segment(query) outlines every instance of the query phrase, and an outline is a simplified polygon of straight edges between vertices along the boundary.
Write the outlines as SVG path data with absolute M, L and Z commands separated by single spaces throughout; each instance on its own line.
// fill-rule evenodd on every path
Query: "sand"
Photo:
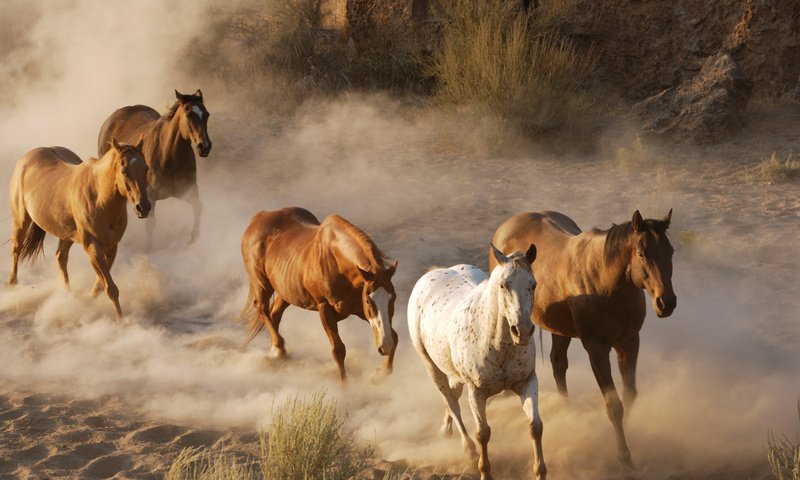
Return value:
M 176 201 L 161 202 L 154 253 L 143 251 L 144 227 L 133 218 L 113 271 L 128 319 L 115 325 L 109 300 L 85 297 L 93 279 L 84 254 L 75 247 L 70 262 L 74 294 L 61 290 L 49 241 L 46 260 L 21 267 L 19 287 L 0 289 L 0 478 L 159 478 L 183 447 L 217 446 L 247 457 L 258 452 L 257 430 L 268 427 L 272 408 L 291 395 L 306 395 L 321 387 L 340 402 L 359 441 L 375 446 L 378 456 L 399 466 L 473 476 L 477 468 L 461 452 L 459 440 L 440 436 L 441 402 L 408 340 L 404 307 L 414 281 L 431 266 L 470 263 L 486 268 L 489 239 L 498 224 L 520 210 L 554 209 L 572 216 L 583 229 L 627 221 L 637 208 L 647 217 L 660 217 L 674 208 L 670 237 L 676 248 L 674 281 L 679 306 L 670 319 L 657 319 L 650 310 L 642 332 L 638 405 L 625 416 L 629 444 L 642 479 L 769 478 L 763 447 L 769 427 L 797 434 L 795 402 L 800 395 L 799 278 L 800 199 L 798 182 L 766 184 L 749 176 L 762 157 L 799 150 L 800 107 L 792 103 L 752 105 L 749 127 L 720 145 L 704 147 L 666 145 L 647 139 L 644 161 L 621 165 L 613 149 L 633 144 L 629 131 L 609 129 L 595 154 L 565 158 L 541 153 L 510 155 L 475 153 L 469 129 L 430 118 L 391 117 L 372 100 L 349 99 L 316 111 L 316 116 L 255 141 L 256 127 L 228 111 L 213 113 L 211 158 L 201 165 L 201 195 L 206 205 L 200 242 L 188 247 L 189 207 Z M 299 204 L 321 216 L 337 211 L 363 228 L 400 265 L 395 281 L 399 296 L 394 324 L 401 336 L 395 373 L 380 384 L 372 380 L 380 362 L 365 324 L 353 318 L 342 323 L 350 383 L 340 387 L 327 342 L 316 315 L 289 308 L 282 326 L 291 358 L 281 364 L 264 360 L 269 340 L 263 332 L 251 345 L 243 346 L 243 328 L 234 321 L 247 293 L 238 242 L 252 212 Z M 557 397 L 548 361 L 538 363 L 545 456 L 552 479 L 621 478 L 614 455 L 613 433 L 584 353 L 576 341 L 570 349 L 570 404 Z M 522 412 L 515 397 L 499 397 L 490 403 L 488 417 L 493 433 L 490 449 L 496 479 L 527 478 L 533 458 Z

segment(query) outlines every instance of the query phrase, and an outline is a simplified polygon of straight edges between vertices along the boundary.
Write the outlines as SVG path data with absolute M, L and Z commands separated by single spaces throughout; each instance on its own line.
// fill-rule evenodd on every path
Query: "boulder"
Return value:
M 634 105 L 634 112 L 641 120 L 642 131 L 671 137 L 675 140 L 698 144 L 716 143 L 729 133 L 737 131 L 744 122 L 746 108 L 752 92 L 752 83 L 728 53 L 720 53 L 706 59 L 697 75 L 675 87 L 667 89 Z

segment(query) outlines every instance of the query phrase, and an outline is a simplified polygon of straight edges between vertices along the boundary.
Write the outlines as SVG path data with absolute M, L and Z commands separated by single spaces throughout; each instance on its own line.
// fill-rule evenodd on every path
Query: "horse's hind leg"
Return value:
M 67 269 L 69 250 L 74 243 L 68 240 L 60 239 L 58 245 L 56 252 L 56 258 L 58 267 L 64 284 L 67 290 L 70 290 L 70 283 Z
M 614 347 L 616 351 L 618 364 L 622 379 L 623 384 L 622 401 L 626 410 L 631 408 L 637 396 L 636 379 L 636 372 L 639 347 L 640 342 L 638 333 L 625 342 Z
M 543 457 L 542 439 L 543 431 L 543 426 L 539 412 L 538 405 L 538 380 L 534 372 L 530 379 L 522 385 L 514 389 L 520 397 L 523 409 L 529 421 L 530 434 L 533 441 L 534 449 L 534 473 L 537 480 L 544 480 L 546 477 L 547 469 Z
M 567 352 L 572 338 L 563 336 L 552 333 L 552 344 L 550 356 L 554 376 L 558 391 L 562 396 L 567 397 L 568 395 L 566 380 L 566 372 L 568 368 L 568 359 Z
M 469 437 L 462 419 L 460 406 L 458 400 L 462 392 L 463 386 L 454 382 L 452 388 L 448 377 L 435 364 L 423 347 L 420 352 L 424 363 L 432 380 L 442 396 L 445 407 L 445 417 L 442 428 L 447 433 L 446 429 L 448 424 L 452 426 L 452 420 L 455 420 L 457 428 L 461 437 L 463 450 L 473 458 L 477 458 L 477 451 L 474 443 Z
M 32 221 L 31 217 L 27 213 L 23 211 L 20 216 L 23 218 L 18 219 L 16 213 L 14 216 L 11 239 L 11 249 L 12 263 L 9 275 L 8 284 L 12 285 L 17 283 L 17 275 L 20 252 L 26 233 Z
M 283 313 L 290 304 L 283 299 L 276 293 L 270 307 L 269 315 L 267 320 L 270 331 L 272 343 L 272 350 L 271 355 L 275 358 L 280 358 L 286 355 L 285 343 L 284 339 L 279 332 L 279 326 L 281 322 Z

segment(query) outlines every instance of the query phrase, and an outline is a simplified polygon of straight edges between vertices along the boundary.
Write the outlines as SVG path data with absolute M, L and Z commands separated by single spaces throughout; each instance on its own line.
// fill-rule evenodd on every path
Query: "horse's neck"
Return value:
M 628 274 L 630 252 L 626 251 L 618 253 L 624 260 L 617 259 L 611 260 L 606 260 L 605 251 L 607 234 L 602 235 L 591 232 L 586 232 L 575 238 L 579 243 L 575 250 L 576 254 L 584 257 L 583 261 L 577 263 L 583 266 L 584 275 L 590 276 L 589 280 L 607 295 L 612 296 L 633 286 Z
M 473 319 L 473 324 L 480 342 L 487 347 L 500 348 L 504 340 L 510 340 L 510 334 L 504 330 L 505 321 L 502 317 L 497 300 L 497 294 L 490 278 L 476 287 L 472 301 L 477 313 L 477 318 Z
M 83 164 L 86 170 L 86 179 L 80 181 L 85 181 L 85 187 L 94 191 L 96 195 L 96 205 L 99 209 L 114 208 L 119 208 L 120 204 L 124 209 L 125 203 L 125 197 L 119 190 L 116 182 L 117 166 L 109 152 L 100 159 L 93 162 L 87 162 Z
M 158 129 L 159 141 L 159 149 L 160 157 L 158 162 L 162 168 L 171 162 L 175 162 L 184 157 L 187 153 L 191 153 L 191 143 L 189 139 L 183 137 L 180 128 L 180 118 L 176 112 L 171 118 L 162 117 L 159 121 Z

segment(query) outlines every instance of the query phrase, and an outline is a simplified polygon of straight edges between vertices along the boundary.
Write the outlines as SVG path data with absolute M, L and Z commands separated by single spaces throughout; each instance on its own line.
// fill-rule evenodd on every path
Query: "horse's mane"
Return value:
M 606 238 L 604 248 L 604 258 L 607 263 L 612 263 L 628 244 L 629 237 L 633 230 L 632 223 L 630 222 L 626 222 L 620 225 L 615 224 L 607 230 L 594 229 L 593 232 L 601 234 L 606 233 Z
M 181 103 L 181 100 L 177 100 L 170 106 L 168 112 L 162 117 L 168 120 L 173 118 L 177 110 Z M 195 95 L 185 95 L 184 103 L 198 101 L 202 102 L 202 97 Z
M 597 229 L 593 229 L 594 233 L 602 234 L 605 233 L 606 237 L 604 249 L 604 258 L 607 263 L 613 262 L 621 252 L 623 252 L 627 245 L 628 239 L 634 229 L 630 221 L 619 225 L 613 224 L 611 228 L 605 231 Z M 666 230 L 666 226 L 663 220 L 646 219 L 643 222 L 645 229 L 654 231 L 662 235 Z
M 360 229 L 339 215 L 332 216 L 337 222 L 352 238 L 356 240 L 367 254 L 369 258 L 373 263 L 372 267 L 386 268 L 389 262 L 387 257 L 379 248 L 369 236 Z

